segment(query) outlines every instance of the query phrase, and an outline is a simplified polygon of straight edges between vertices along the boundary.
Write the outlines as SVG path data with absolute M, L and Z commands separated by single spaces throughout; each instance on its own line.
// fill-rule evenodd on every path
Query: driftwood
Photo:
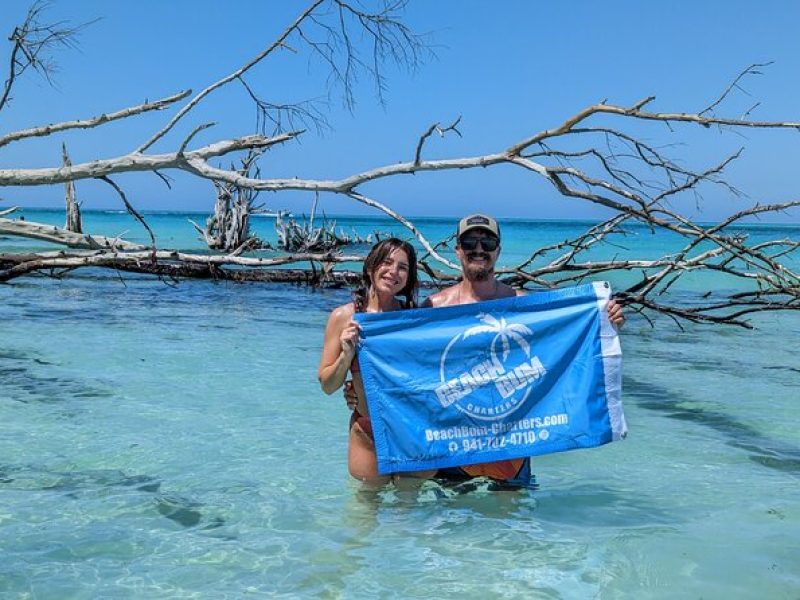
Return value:
M 37 272 L 61 273 L 84 267 L 104 267 L 118 270 L 181 277 L 228 279 L 246 281 L 267 281 L 296 282 L 302 280 L 308 283 L 356 283 L 356 279 L 360 280 L 360 275 L 332 272 L 333 263 L 358 262 L 364 257 L 333 254 L 294 254 L 268 258 L 244 257 L 232 255 L 201 255 L 168 250 L 155 251 L 149 250 L 141 251 L 95 250 L 91 251 L 64 251 L 0 254 L 0 282 Z M 322 268 L 284 273 L 274 268 L 284 265 L 311 262 L 322 264 Z
M 33 222 L 0 218 L 0 234 L 17 236 L 40 240 L 78 249 L 103 249 L 141 251 L 146 250 L 147 246 L 126 241 L 120 238 L 110 238 L 102 236 L 78 233 L 57 227 Z
M 276 214 L 275 229 L 278 240 L 278 249 L 289 252 L 330 252 L 351 244 L 371 244 L 380 240 L 382 235 L 379 231 L 368 234 L 363 238 L 355 229 L 351 235 L 340 229 L 337 232 L 335 220 L 329 221 L 324 214 L 320 226 L 314 226 L 319 195 L 316 194 L 312 203 L 311 212 L 308 220 L 304 216 L 299 220 L 287 216 L 282 210 Z
M 201 235 L 210 249 L 239 253 L 244 251 L 268 248 L 268 244 L 250 234 L 250 218 L 253 213 L 262 210 L 253 205 L 259 192 L 232 184 L 213 181 L 216 192 L 215 212 L 206 221 L 205 228 L 190 220 L 192 224 Z M 243 159 L 237 172 L 248 177 L 252 176 L 259 177 L 260 172 L 256 164 L 261 152 L 251 149 Z
M 65 183 L 65 211 L 66 215 L 65 228 L 66 230 L 77 233 L 82 233 L 82 221 L 79 202 L 77 201 L 74 182 L 71 180 Z M 70 167 L 72 163 L 67 152 L 66 145 L 62 142 L 62 166 L 66 168 Z
M 339 248 L 353 244 L 371 244 L 379 241 L 384 235 L 379 232 L 370 233 L 365 236 L 354 230 L 350 234 L 340 228 L 337 232 L 337 222 L 325 220 L 320 226 L 314 226 L 313 218 L 307 221 L 303 219 L 299 221 L 289 217 L 285 222 L 282 214 L 278 213 L 275 224 L 275 228 L 278 239 L 278 248 L 285 251 L 292 252 L 302 251 L 307 252 L 333 251 Z
M 484 154 L 431 160 L 424 155 L 433 133 L 460 135 L 458 119 L 449 127 L 435 123 L 424 130 L 405 160 L 331 180 L 290 177 L 262 177 L 258 170 L 215 167 L 210 161 L 239 152 L 264 153 L 304 134 L 302 129 L 282 131 L 280 114 L 294 114 L 287 107 L 262 100 L 243 78 L 251 67 L 294 42 L 320 57 L 330 66 L 333 79 L 342 81 L 347 99 L 358 68 L 374 76 L 380 90 L 384 84 L 377 63 L 364 62 L 357 53 L 356 30 L 371 40 L 374 58 L 390 57 L 413 64 L 419 59 L 421 42 L 400 20 L 403 2 L 381 2 L 374 12 L 341 0 L 316 0 L 274 41 L 245 65 L 200 91 L 179 108 L 170 121 L 129 154 L 69 166 L 34 169 L 0 169 L 0 187 L 62 184 L 88 178 L 102 179 L 114 187 L 131 213 L 147 226 L 109 175 L 126 172 L 152 173 L 174 168 L 213 182 L 217 189 L 280 192 L 296 190 L 340 195 L 388 215 L 406 227 L 422 249 L 421 266 L 434 281 L 451 280 L 459 266 L 440 252 L 441 244 L 427 239 L 414 223 L 363 190 L 369 183 L 414 173 L 493 168 L 501 165 L 518 168 L 553 187 L 560 195 L 604 206 L 615 215 L 579 236 L 547 248 L 533 249 L 527 261 L 501 270 L 500 275 L 519 287 L 550 287 L 620 272 L 636 272 L 638 281 L 620 292 L 620 299 L 641 314 L 660 313 L 678 319 L 748 326 L 745 316 L 760 311 L 800 309 L 800 278 L 793 264 L 799 241 L 776 239 L 754 245 L 734 227 L 744 219 L 797 208 L 798 200 L 766 205 L 757 203 L 713 226 L 702 226 L 686 218 L 674 207 L 681 194 L 697 194 L 701 185 L 714 184 L 734 195 L 738 192 L 721 177 L 726 167 L 741 156 L 739 152 L 706 169 L 690 169 L 643 136 L 641 129 L 648 124 L 666 127 L 674 137 L 684 128 L 800 130 L 800 121 L 751 119 L 749 110 L 743 117 L 727 117 L 722 111 L 743 77 L 760 73 L 761 64 L 748 67 L 712 103 L 698 111 L 652 111 L 653 96 L 625 107 L 605 101 L 589 106 L 554 127 L 542 129 Z M 271 268 L 268 259 L 241 257 L 247 246 L 225 242 L 226 255 L 199 258 L 158 248 L 153 234 L 148 248 L 126 248 L 121 240 L 71 238 L 53 228 L 1 219 L 0 232 L 94 248 L 93 253 L 66 252 L 58 257 L 44 255 L 18 260 L 6 255 L 0 269 L 0 279 L 7 281 L 24 274 L 69 270 L 85 266 L 157 270 L 162 262 L 199 273 L 234 265 L 238 270 Z M 206 97 L 224 85 L 240 81 L 260 110 L 269 112 L 277 130 L 188 148 L 196 134 L 210 126 L 201 123 L 169 153 L 147 154 L 154 143 L 163 138 Z M 586 260 L 587 252 L 624 234 L 632 222 L 673 233 L 684 242 L 681 248 L 656 260 L 612 260 L 601 262 Z M 144 103 L 101 116 L 18 131 L 0 137 L 0 147 L 22 139 L 68 130 L 98 127 L 109 121 L 174 107 L 191 94 L 183 92 L 153 103 Z M 745 284 L 746 291 L 709 293 L 689 307 L 670 293 L 684 274 L 704 270 L 722 274 Z M 350 258 L 327 253 L 304 256 L 321 281 L 334 276 L 333 265 Z M 216 235 L 227 228 L 225 218 L 237 219 L 227 196 L 217 213 L 227 215 L 205 230 Z M 3 94 L 4 102 L 16 77 L 26 70 L 12 60 L 12 69 Z M 14 52 L 33 43 L 24 33 L 12 37 Z M 231 239 L 242 241 L 243 222 Z M 14 32 L 36 30 L 29 23 Z

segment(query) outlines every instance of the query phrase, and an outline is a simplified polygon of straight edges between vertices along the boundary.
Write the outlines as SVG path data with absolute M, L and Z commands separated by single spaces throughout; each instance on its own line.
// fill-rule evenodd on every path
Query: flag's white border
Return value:
M 622 390 L 622 373 L 621 369 L 622 353 L 618 334 L 615 326 L 610 322 L 607 310 L 607 306 L 611 296 L 611 288 L 607 282 L 592 282 L 596 294 L 600 320 L 600 337 L 607 407 L 612 433 L 612 438 L 615 442 L 627 436 L 627 425 L 624 417 L 621 394 Z

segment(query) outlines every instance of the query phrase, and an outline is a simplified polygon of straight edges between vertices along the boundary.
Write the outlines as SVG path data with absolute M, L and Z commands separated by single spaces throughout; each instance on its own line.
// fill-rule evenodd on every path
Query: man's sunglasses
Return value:
M 496 250 L 499 244 L 499 240 L 494 237 L 476 238 L 478 237 L 464 237 L 460 239 L 459 244 L 462 249 L 469 252 L 476 250 L 479 244 L 481 245 L 482 249 L 488 252 L 492 252 Z

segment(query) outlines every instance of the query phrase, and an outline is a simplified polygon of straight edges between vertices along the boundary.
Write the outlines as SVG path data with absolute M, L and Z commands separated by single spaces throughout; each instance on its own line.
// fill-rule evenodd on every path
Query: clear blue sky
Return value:
M 652 110 L 695 112 L 709 104 L 746 65 L 775 60 L 764 75 L 744 82 L 750 97 L 738 94 L 730 104 L 733 117 L 760 101 L 753 118 L 800 121 L 800 35 L 800 3 L 783 1 L 633 2 L 415 1 L 407 12 L 408 23 L 418 31 L 428 32 L 437 56 L 414 73 L 389 69 L 387 104 L 380 106 L 367 80 L 358 86 L 356 111 L 348 113 L 334 91 L 327 115 L 333 129 L 322 136 L 310 131 L 303 140 L 272 152 L 262 161 L 263 176 L 337 178 L 379 165 L 412 159 L 417 137 L 434 121 L 448 122 L 461 114 L 463 138 L 432 139 L 427 157 L 463 156 L 495 152 L 534 132 L 556 125 L 582 108 L 603 99 L 626 105 L 655 94 Z M 231 71 L 261 50 L 306 4 L 300 1 L 242 1 L 234 3 L 201 0 L 117 2 L 56 0 L 48 12 L 52 18 L 76 24 L 103 17 L 80 35 L 80 49 L 59 52 L 55 89 L 31 73 L 18 83 L 11 106 L 0 114 L 0 132 L 106 112 L 190 88 L 197 91 Z M 659 144 L 686 143 L 668 150 L 687 167 L 704 169 L 745 145 L 744 157 L 728 171 L 728 179 L 751 198 L 739 200 L 717 186 L 703 187 L 702 219 L 715 220 L 751 201 L 780 202 L 798 198 L 797 169 L 800 133 L 793 131 L 746 131 L 740 134 L 679 125 L 672 134 L 664 126 L 637 124 L 631 131 Z M 457 215 L 480 208 L 504 217 L 595 218 L 606 213 L 581 201 L 563 198 L 535 175 L 505 167 L 469 172 L 417 175 L 369 185 L 364 191 L 407 215 Z M 0 150 L 0 168 L 56 166 L 60 161 L 60 140 L 67 141 L 74 163 L 128 153 L 169 118 L 170 113 L 161 113 L 51 140 L 18 143 Z M 319 62 L 283 51 L 254 70 L 248 79 L 262 94 L 278 103 L 325 95 L 325 71 Z M 196 145 L 252 132 L 254 112 L 240 87 L 233 86 L 208 98 L 156 151 L 174 150 L 186 132 L 205 120 L 219 123 L 196 138 Z M 210 210 L 214 197 L 212 184 L 175 173 L 176 181 L 171 192 L 152 174 L 118 175 L 135 206 L 143 209 Z M 62 186 L 0 189 L 0 205 L 61 206 Z M 119 208 L 119 201 L 103 183 L 81 182 L 78 190 L 86 208 Z M 0 23 L 4 38 L 24 16 L 28 1 L 4 0 Z M 263 195 L 268 206 L 306 212 L 312 198 L 307 194 Z M 366 213 L 370 210 L 342 198 L 324 197 L 323 206 L 329 213 Z M 695 213 L 696 198 L 686 195 L 673 205 Z M 800 210 L 776 220 L 800 222 Z M 0 65 L 6 65 L 10 45 L 0 49 Z

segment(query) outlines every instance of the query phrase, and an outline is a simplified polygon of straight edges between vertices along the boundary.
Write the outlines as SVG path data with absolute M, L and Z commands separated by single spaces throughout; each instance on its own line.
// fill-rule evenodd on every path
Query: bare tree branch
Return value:
M 369 11 L 361 8 L 361 3 L 338 0 L 313 0 L 303 12 L 270 44 L 246 63 L 196 94 L 165 126 L 137 148 L 136 152 L 143 153 L 164 136 L 189 112 L 209 94 L 233 81 L 239 80 L 257 107 L 257 126 L 265 133 L 263 126 L 267 119 L 275 124 L 273 135 L 283 130 L 282 118 L 286 116 L 290 128 L 294 128 L 294 119 L 304 125 L 311 123 L 319 130 L 327 125 L 324 117 L 313 102 L 307 101 L 289 104 L 279 104 L 265 100 L 248 85 L 243 75 L 279 48 L 289 48 L 288 40 L 294 33 L 305 43 L 314 55 L 320 58 L 329 68 L 329 82 L 336 82 L 342 86 L 346 105 L 352 109 L 354 105 L 353 87 L 359 72 L 367 72 L 375 82 L 377 96 L 383 103 L 386 86 L 381 67 L 382 63 L 390 60 L 413 69 L 420 61 L 420 55 L 426 47 L 420 37 L 403 23 L 401 14 L 407 2 L 403 0 L 379 0 L 379 10 Z M 367 36 L 372 50 L 372 60 L 368 63 L 362 58 L 357 45 L 352 42 L 354 22 L 358 36 Z M 326 40 L 318 42 L 306 27 L 319 29 Z M 325 21 L 326 15 L 335 17 L 336 25 L 331 25 Z M 332 9 L 324 13 L 319 9 L 327 3 Z
M 276 49 L 281 47 L 290 34 L 325 0 L 315 0 L 303 12 L 279 37 L 253 58 L 241 67 L 202 90 L 196 95 L 160 130 L 150 138 L 135 151 L 142 154 L 166 134 L 190 111 L 206 97 L 215 90 L 240 77 Z
M 118 238 L 110 238 L 102 236 L 85 234 L 73 232 L 58 227 L 25 221 L 0 218 L 0 234 L 19 236 L 48 242 L 66 246 L 70 248 L 85 249 L 105 249 L 138 251 L 147 250 L 146 246 L 134 243 Z M 12 211 L 3 211 L 0 216 L 7 214 Z
M 153 102 L 146 102 L 136 106 L 123 109 L 115 112 L 103 114 L 89 119 L 70 121 L 22 130 L 10 133 L 0 137 L 0 147 L 19 140 L 34 137 L 45 137 L 55 133 L 73 129 L 89 129 L 112 121 L 124 119 L 150 111 L 161 110 L 186 97 L 190 94 L 192 90 L 187 90 Z
M 722 103 L 734 89 L 743 89 L 739 86 L 739 82 L 745 77 L 749 75 L 759 75 L 764 74 L 758 69 L 772 65 L 774 61 L 770 61 L 765 63 L 755 63 L 750 65 L 740 73 L 736 77 L 715 101 L 698 113 L 699 115 L 703 115 L 706 113 L 711 113 L 713 109 Z M 753 110 L 754 106 L 744 114 L 748 114 Z
M 13 30 L 8 39 L 13 45 L 10 55 L 9 73 L 0 96 L 0 112 L 11 99 L 11 92 L 16 80 L 29 69 L 33 69 L 52 84 L 51 76 L 57 69 L 57 65 L 50 55 L 51 51 L 58 47 L 75 47 L 77 36 L 81 30 L 95 22 L 93 21 L 69 28 L 65 22 L 47 23 L 42 20 L 44 14 L 50 3 L 43 0 L 36 0 L 29 9 L 24 22 Z
M 112 180 L 106 176 L 99 176 L 98 179 L 108 184 L 117 192 L 124 204 L 128 212 L 137 220 L 141 223 L 148 233 L 151 241 L 151 247 L 155 253 L 156 248 L 156 240 L 153 232 L 140 213 L 131 205 L 122 189 Z
M 263 135 L 267 135 L 267 123 L 271 121 L 273 128 L 269 135 L 277 135 L 284 132 L 287 126 L 291 131 L 299 128 L 295 125 L 300 125 L 302 129 L 306 129 L 311 125 L 320 133 L 331 128 L 319 105 L 321 100 L 315 99 L 285 104 L 277 104 L 261 98 L 246 81 L 241 75 L 239 80 L 255 105 L 256 109 L 256 130 Z
M 460 268 L 454 263 L 441 256 L 411 221 L 382 204 L 361 194 L 351 191 L 347 195 L 357 201 L 382 211 L 407 227 L 427 252 L 431 256 L 443 264 L 451 268 L 458 269 Z
M 11 254 L 0 254 L 0 283 L 35 272 L 59 269 L 71 269 L 90 267 L 107 267 L 122 270 L 153 273 L 159 275 L 170 272 L 170 267 L 187 265 L 201 267 L 201 270 L 187 270 L 180 276 L 205 278 L 238 279 L 234 276 L 225 277 L 219 267 L 230 265 L 259 269 L 274 267 L 295 263 L 312 261 L 325 263 L 352 262 L 363 260 L 362 256 L 331 254 L 298 254 L 269 258 L 254 258 L 237 256 L 233 254 L 221 255 L 207 255 L 184 253 L 171 250 L 137 252 L 133 251 L 96 250 L 85 252 L 62 252 Z M 297 279 L 297 275 L 283 279 L 272 274 L 263 279 L 274 281 L 289 281 Z M 246 275 L 237 278 L 246 281 Z M 355 283 L 355 277 L 350 282 Z
M 98 160 L 87 163 L 76 164 L 69 168 L 15 169 L 0 169 L 0 186 L 27 186 L 59 184 L 69 180 L 76 180 L 106 176 L 117 173 L 130 172 L 151 172 L 168 169 L 180 169 L 200 174 L 193 164 L 206 165 L 206 159 L 227 155 L 233 152 L 255 148 L 266 148 L 294 138 L 302 132 L 290 132 L 271 138 L 258 135 L 217 142 L 190 152 L 150 155 L 135 153 L 111 159 Z M 208 179 L 223 179 L 209 175 Z M 218 170 L 222 173 L 228 173 L 223 170 Z
M 421 162 L 421 155 L 423 147 L 427 139 L 434 131 L 438 133 L 440 137 L 444 137 L 448 131 L 454 131 L 459 137 L 463 137 L 457 127 L 460 122 L 462 117 L 460 115 L 452 124 L 446 127 L 442 128 L 439 123 L 432 124 L 420 138 L 416 147 L 414 164 L 418 166 Z
M 277 133 L 295 121 L 317 125 L 325 119 L 313 103 L 280 103 L 265 97 L 244 76 L 266 57 L 297 42 L 329 68 L 329 84 L 341 86 L 346 106 L 354 107 L 353 85 L 363 73 L 373 79 L 379 100 L 383 100 L 386 83 L 382 68 L 388 60 L 414 69 L 425 47 L 399 17 L 406 0 L 377 0 L 377 10 L 366 9 L 367 1 L 314 0 L 276 39 L 246 63 L 193 96 L 162 128 L 130 154 L 61 167 L 0 170 L 0 187 L 48 185 L 96 177 L 114 187 L 128 210 L 149 230 L 151 246 L 64 231 L 45 225 L 0 218 L 0 232 L 40 239 L 86 250 L 0 255 L 0 282 L 36 273 L 61 276 L 77 268 L 98 266 L 170 277 L 204 277 L 296 281 L 338 285 L 358 279 L 357 273 L 334 271 L 334 264 L 364 260 L 361 256 L 304 252 L 269 258 L 244 256 L 255 247 L 248 235 L 227 235 L 234 220 L 245 233 L 252 201 L 260 191 L 282 192 L 292 190 L 336 194 L 380 211 L 403 225 L 424 249 L 419 263 L 435 284 L 458 278 L 459 266 L 445 255 L 446 242 L 430 242 L 413 222 L 365 188 L 369 185 L 407 174 L 496 167 L 501 164 L 531 173 L 566 198 L 597 204 L 611 211 L 613 216 L 570 239 L 531 251 L 524 261 L 497 271 L 507 282 L 520 287 L 552 287 L 599 277 L 623 275 L 627 285 L 618 298 L 650 322 L 654 312 L 675 320 L 748 326 L 747 315 L 774 310 L 800 310 L 800 278 L 794 265 L 800 241 L 787 238 L 752 243 L 738 225 L 744 220 L 798 208 L 800 201 L 750 206 L 713 225 L 700 225 L 675 207 L 682 197 L 698 198 L 708 184 L 734 197 L 741 192 L 722 178 L 725 168 L 740 157 L 740 151 L 709 167 L 691 168 L 669 155 L 675 146 L 649 142 L 629 130 L 635 122 L 641 131 L 649 123 L 665 125 L 676 135 L 682 122 L 736 132 L 747 128 L 800 130 L 800 121 L 750 119 L 751 108 L 740 119 L 724 115 L 722 108 L 745 76 L 757 74 L 765 64 L 755 64 L 742 71 L 714 102 L 699 112 L 654 112 L 652 95 L 626 107 L 603 100 L 578 112 L 553 128 L 544 129 L 491 151 L 471 156 L 426 160 L 422 155 L 432 133 L 459 132 L 460 117 L 448 127 L 433 123 L 418 139 L 412 161 L 382 165 L 335 179 L 262 176 L 255 163 L 262 151 L 298 137 L 303 131 L 241 137 L 188 150 L 195 136 L 210 125 L 196 125 L 171 153 L 145 154 L 210 93 L 233 81 L 239 81 L 256 108 L 256 126 L 263 131 L 269 121 Z M 224 230 L 227 242 L 218 246 L 225 254 L 199 255 L 156 249 L 155 235 L 110 176 L 121 172 L 154 172 L 168 183 L 163 172 L 173 169 L 212 181 L 218 193 L 218 209 L 203 232 L 207 240 Z M 26 31 L 14 30 L 10 72 L 0 104 L 2 110 L 16 78 L 27 68 L 42 68 L 46 48 L 66 43 L 75 32 L 68 29 L 37 30 L 41 9 L 35 5 Z M 23 130 L 0 137 L 0 146 L 29 137 L 45 137 L 61 131 L 90 128 L 171 106 L 191 95 L 184 93 L 88 119 Z M 636 257 L 614 240 L 633 234 L 638 226 L 674 235 L 674 248 L 657 258 Z M 678 287 L 685 274 L 705 272 L 736 284 L 731 290 L 718 289 L 689 297 Z M 214 158 L 248 150 L 241 167 L 211 165 Z M 311 271 L 267 272 L 270 268 L 300 261 L 311 262 Z M 602 248 L 604 253 L 600 261 L 593 252 Z

